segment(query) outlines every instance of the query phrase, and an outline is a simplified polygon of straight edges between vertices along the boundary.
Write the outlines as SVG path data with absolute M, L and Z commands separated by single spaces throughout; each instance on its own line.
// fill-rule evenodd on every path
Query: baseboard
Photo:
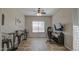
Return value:
M 66 48 L 70 51 L 73 51 L 70 47 L 66 46 L 64 47 Z

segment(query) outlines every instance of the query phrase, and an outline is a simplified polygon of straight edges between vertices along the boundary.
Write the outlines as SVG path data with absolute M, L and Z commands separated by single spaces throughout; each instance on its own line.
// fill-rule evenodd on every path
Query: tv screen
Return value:
M 60 23 L 56 24 L 54 24 L 54 27 L 56 31 L 63 31 L 64 28 L 62 24 Z

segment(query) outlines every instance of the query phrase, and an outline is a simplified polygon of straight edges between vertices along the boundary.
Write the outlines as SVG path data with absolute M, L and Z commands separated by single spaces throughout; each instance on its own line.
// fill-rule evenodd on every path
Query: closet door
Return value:
M 79 9 L 77 8 L 75 9 L 73 9 L 73 18 L 74 16 L 73 21 L 73 50 L 75 51 L 79 51 Z

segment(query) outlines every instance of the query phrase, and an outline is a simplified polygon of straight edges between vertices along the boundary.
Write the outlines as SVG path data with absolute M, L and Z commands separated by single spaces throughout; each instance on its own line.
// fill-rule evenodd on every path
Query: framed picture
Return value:
M 5 17 L 3 13 L 2 16 L 2 25 L 4 25 Z
M 18 18 L 15 18 L 15 25 L 19 25 L 21 22 L 22 21 Z

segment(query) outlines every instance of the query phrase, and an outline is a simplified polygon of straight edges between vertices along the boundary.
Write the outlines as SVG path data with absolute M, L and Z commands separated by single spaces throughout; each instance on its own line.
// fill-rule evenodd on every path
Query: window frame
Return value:
M 44 33 L 45 31 L 45 22 L 43 21 L 32 21 L 32 32 L 35 33 Z M 37 30 L 38 29 L 36 32 L 35 32 L 33 28 L 35 27 L 33 27 L 34 23 L 33 25 L 34 22 L 38 23 L 37 27 L 38 26 Z M 43 24 L 43 30 L 41 32 L 41 28 L 40 30 L 41 27 L 38 25 L 40 25 Z

